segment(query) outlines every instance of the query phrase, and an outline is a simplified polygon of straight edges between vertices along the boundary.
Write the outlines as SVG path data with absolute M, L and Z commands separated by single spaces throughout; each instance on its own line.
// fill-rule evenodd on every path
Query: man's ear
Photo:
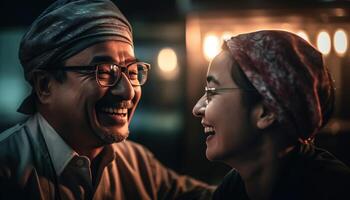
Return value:
M 268 109 L 261 103 L 260 103 L 254 108 L 254 112 L 255 124 L 258 129 L 265 129 L 272 125 L 275 121 L 276 119 L 276 115 Z
M 52 85 L 53 79 L 51 75 L 47 72 L 42 70 L 38 70 L 34 72 L 33 73 L 33 87 L 40 103 L 42 104 L 46 104 L 49 102 L 51 94 L 52 94 Z

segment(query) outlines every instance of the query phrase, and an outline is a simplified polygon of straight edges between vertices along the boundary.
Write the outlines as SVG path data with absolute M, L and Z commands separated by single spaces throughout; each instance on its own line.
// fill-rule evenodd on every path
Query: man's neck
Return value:
M 70 147 L 81 156 L 85 156 L 87 157 L 92 161 L 96 158 L 103 149 L 103 146 L 101 146 L 87 145 L 87 142 L 83 141 L 79 142 L 78 141 L 71 137 L 66 137 L 66 135 L 61 135 L 61 136 Z
M 93 133 L 87 132 L 79 132 L 79 130 L 73 131 L 75 130 L 66 131 L 68 130 L 60 129 L 61 128 L 65 126 L 60 125 L 53 123 L 58 120 L 52 120 L 52 119 L 49 114 L 48 115 L 45 111 L 41 110 L 39 112 L 53 128 L 62 139 L 77 153 L 81 156 L 85 156 L 88 157 L 91 161 L 94 160 L 97 155 L 101 152 L 103 148 L 103 144 L 96 144 L 96 141 L 99 141 Z

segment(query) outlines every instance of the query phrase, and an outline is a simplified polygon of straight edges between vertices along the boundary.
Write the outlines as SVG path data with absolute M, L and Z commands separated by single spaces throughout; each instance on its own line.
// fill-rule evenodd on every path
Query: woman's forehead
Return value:
M 232 84 L 233 81 L 231 77 L 231 70 L 232 64 L 233 62 L 231 57 L 230 59 L 230 55 L 229 52 L 225 51 L 222 51 L 216 56 L 210 64 L 208 70 L 207 77 L 211 77 L 216 80 L 221 84 Z
M 224 68 L 229 69 L 229 67 L 232 63 L 232 58 L 231 60 L 229 52 L 225 51 L 221 51 L 217 56 L 215 56 L 211 63 L 209 65 L 209 70 L 215 70 L 219 68 L 219 69 Z

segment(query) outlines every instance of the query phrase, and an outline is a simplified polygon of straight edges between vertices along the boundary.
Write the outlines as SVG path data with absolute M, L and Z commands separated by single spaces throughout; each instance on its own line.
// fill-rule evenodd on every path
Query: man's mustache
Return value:
M 97 107 L 109 107 L 120 108 L 124 108 L 129 109 L 134 107 L 134 103 L 131 101 L 125 101 L 113 102 L 109 102 L 103 101 L 105 102 L 99 102 L 97 105 Z

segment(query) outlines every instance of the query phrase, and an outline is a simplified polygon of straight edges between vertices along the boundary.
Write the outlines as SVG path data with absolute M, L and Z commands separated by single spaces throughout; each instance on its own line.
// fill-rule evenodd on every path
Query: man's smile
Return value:
M 115 103 L 105 102 L 99 102 L 96 106 L 96 110 L 98 115 L 99 115 L 98 119 L 99 119 L 101 124 L 101 120 L 111 125 L 119 124 L 123 124 L 127 123 L 128 119 L 128 116 L 130 116 L 130 113 L 133 107 L 133 103 L 130 101 L 124 101 L 122 102 Z
M 105 107 L 101 108 L 102 111 L 108 114 L 115 115 L 125 116 L 124 117 L 127 115 L 127 111 L 129 111 L 125 108 L 116 108 L 108 107 Z

